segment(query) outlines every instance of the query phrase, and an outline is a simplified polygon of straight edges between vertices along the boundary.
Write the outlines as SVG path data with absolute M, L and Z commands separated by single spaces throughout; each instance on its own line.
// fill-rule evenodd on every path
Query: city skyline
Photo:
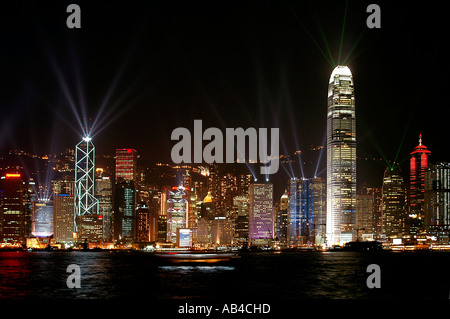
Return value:
M 46 302 L 87 299 L 112 300 L 115 305 L 95 307 L 103 316 L 116 308 L 162 314 L 169 318 L 185 315 L 262 314 L 288 317 L 305 309 L 330 309 L 332 315 L 349 313 L 348 304 L 327 306 L 326 299 L 369 299 L 386 317 L 385 300 L 401 301 L 395 312 L 418 311 L 410 303 L 412 296 L 424 304 L 450 298 L 450 149 L 447 145 L 447 10 L 439 3 L 416 4 L 409 1 L 370 0 L 158 1 L 21 0 L 5 3 L 0 11 L 0 215 L 0 299 L 37 300 L 37 307 L 24 307 L 34 313 L 60 313 Z
M 177 127 L 191 127 L 193 119 L 201 119 L 210 127 L 281 127 L 280 153 L 290 153 L 315 145 L 324 145 L 324 93 L 328 90 L 322 79 L 332 72 L 333 66 L 326 60 L 348 57 L 348 64 L 356 80 L 356 98 L 362 107 L 358 110 L 359 153 L 361 157 L 383 157 L 392 161 L 400 161 L 408 157 L 410 146 L 414 145 L 420 132 L 431 147 L 442 143 L 439 129 L 442 119 L 432 116 L 431 110 L 444 102 L 439 88 L 424 80 L 434 67 L 419 67 L 421 84 L 431 98 L 427 100 L 421 95 L 408 94 L 404 78 L 414 78 L 416 56 L 424 54 L 427 64 L 437 63 L 440 54 L 439 45 L 427 31 L 440 23 L 439 18 L 422 25 L 413 43 L 418 49 L 406 51 L 412 44 L 402 48 L 402 40 L 397 42 L 399 32 L 406 32 L 405 38 L 412 34 L 401 22 L 418 13 L 416 8 L 381 2 L 383 28 L 370 30 L 365 26 L 367 4 L 342 2 L 263 4 L 256 7 L 243 2 L 236 11 L 231 4 L 218 13 L 213 5 L 188 8 L 181 6 L 172 10 L 160 3 L 153 6 L 138 2 L 130 9 L 119 10 L 116 3 L 111 3 L 99 17 L 97 4 L 83 4 L 83 26 L 79 31 L 56 27 L 66 16 L 57 12 L 65 7 L 61 4 L 32 4 L 22 13 L 12 5 L 8 22 L 14 17 L 28 16 L 33 9 L 47 19 L 30 18 L 19 30 L 29 37 L 29 52 L 5 56 L 8 66 L 5 72 L 12 75 L 3 87 L 8 89 L 3 98 L 4 111 L 1 150 L 13 147 L 44 153 L 60 150 L 84 137 L 75 117 L 85 126 L 95 126 L 97 131 L 94 137 L 99 154 L 108 154 L 121 147 L 134 148 L 144 157 L 157 162 L 170 162 L 170 132 Z M 448 152 L 440 149 L 432 153 L 436 160 L 445 160 Z M 114 24 L 106 24 L 104 16 L 125 16 Z M 107 30 L 105 24 L 117 30 L 99 38 L 99 33 Z M 136 19 L 136 8 L 142 9 L 140 17 L 149 14 L 147 19 Z M 6 36 L 10 48 L 17 48 L 17 42 Z M 29 124 L 17 129 L 20 117 Z M 245 21 L 242 17 L 251 12 L 252 21 Z M 99 50 L 99 57 L 90 55 L 91 50 Z M 152 118 L 158 118 L 158 123 L 145 124 Z M 421 112 L 425 102 L 429 112 Z M 169 16 L 171 23 L 160 21 Z M 28 61 L 27 67 L 20 66 L 22 61 Z M 420 16 L 428 17 L 426 8 Z M 201 28 L 207 21 L 210 29 Z M 37 74 L 44 76 L 45 81 L 37 78 Z M 136 21 L 124 28 L 130 20 Z M 386 91 L 386 87 L 398 88 Z

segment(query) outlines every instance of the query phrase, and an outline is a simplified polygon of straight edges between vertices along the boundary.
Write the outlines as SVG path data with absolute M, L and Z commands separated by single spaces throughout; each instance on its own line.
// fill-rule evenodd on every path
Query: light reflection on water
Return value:
M 426 291 L 425 299 L 442 298 L 447 299 L 450 291 L 450 253 L 439 252 L 421 253 L 391 253 L 387 252 L 369 253 L 336 252 L 318 253 L 307 252 L 274 254 L 270 252 L 243 254 L 238 264 L 232 266 L 224 265 L 157 265 L 150 254 L 119 252 L 115 253 L 101 252 L 0 252 L 0 298 L 59 298 L 82 299 L 107 298 L 219 298 L 232 296 L 238 299 L 250 296 L 257 298 L 309 299 L 374 298 L 395 299 L 409 296 L 414 291 Z M 382 273 L 382 289 L 370 289 L 366 287 L 367 266 L 373 263 L 380 265 Z M 78 264 L 81 269 L 81 289 L 69 289 L 65 283 L 69 275 L 66 271 L 68 264 Z M 432 277 L 440 280 L 427 280 Z
M 192 271 L 213 272 L 222 271 L 228 271 L 233 270 L 236 268 L 233 266 L 222 266 L 224 265 L 216 266 L 189 266 L 181 265 L 179 266 L 175 265 L 173 266 L 158 266 L 159 269 L 167 271 L 183 271 L 187 272 Z

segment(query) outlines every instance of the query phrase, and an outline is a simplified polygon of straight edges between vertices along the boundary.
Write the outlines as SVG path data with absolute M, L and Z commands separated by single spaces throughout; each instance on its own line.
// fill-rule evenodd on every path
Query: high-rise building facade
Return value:
M 354 229 L 356 208 L 356 126 L 355 107 L 354 86 L 352 74 L 348 67 L 339 65 L 333 71 L 329 79 L 328 94 L 327 123 L 327 220 L 326 225 L 327 241 L 327 245 L 341 245 L 349 241 L 354 240 L 356 234 Z
M 37 200 L 33 202 L 32 209 L 32 235 L 36 237 L 51 237 L 54 233 L 54 206 L 52 201 L 48 200 Z
M 98 201 L 98 205 L 99 209 L 98 214 L 102 216 L 103 226 L 103 240 L 106 242 L 112 242 L 113 236 L 113 188 L 112 181 L 111 177 L 107 176 L 103 176 L 101 177 L 97 177 L 95 181 L 95 196 Z
M 116 183 L 122 180 L 128 181 L 132 181 L 137 182 L 137 151 L 134 149 L 116 149 L 116 170 L 115 177 Z
M 439 163 L 429 166 L 425 172 L 425 194 L 424 199 L 425 229 L 428 235 L 434 236 L 437 242 L 443 244 L 448 244 L 450 241 L 450 163 Z
M 411 153 L 410 164 L 410 177 L 409 200 L 409 215 L 407 221 L 407 231 L 410 236 L 415 236 L 424 231 L 424 221 L 425 217 L 424 206 L 425 180 L 425 172 L 428 166 L 428 157 L 432 154 L 422 143 L 422 133 L 419 136 L 419 143 Z
M 136 226 L 135 219 L 136 221 L 135 206 L 135 190 L 133 182 L 122 180 L 121 182 L 117 183 L 115 189 L 113 220 L 113 235 L 115 242 L 123 244 L 130 244 L 136 239 Z
M 23 193 L 23 180 L 20 173 L 7 173 L 2 178 L 2 187 L 3 193 L 0 199 L 0 242 L 12 245 L 19 245 L 24 243 L 24 216 Z
M 269 182 L 255 182 L 250 185 L 249 194 L 249 238 L 252 244 L 269 242 L 273 238 L 274 234 L 273 207 L 273 184 Z
M 76 145 L 75 154 L 75 173 L 74 196 L 74 231 L 78 233 L 77 238 L 82 241 L 87 239 L 88 240 L 98 241 L 98 235 L 101 239 L 102 233 L 98 234 L 98 227 L 97 223 L 98 217 L 98 201 L 95 197 L 94 193 L 95 193 L 94 185 L 95 181 L 95 147 L 90 137 L 86 136 Z M 80 227 L 82 222 L 87 222 L 86 227 Z M 95 226 L 91 225 L 95 222 Z M 86 230 L 86 234 L 82 232 Z
M 73 194 L 61 193 L 54 193 L 53 197 L 53 201 L 54 207 L 53 206 L 54 216 L 54 238 L 57 243 L 69 243 L 73 241 L 74 223 L 74 201 Z
M 287 240 L 287 236 L 289 223 L 288 215 L 289 199 L 287 189 L 281 197 L 280 200 L 279 208 L 275 216 L 275 234 L 281 244 L 286 244 Z
M 177 228 L 186 228 L 187 220 L 187 213 L 189 209 L 189 201 L 185 190 L 183 186 L 178 187 L 173 187 L 173 190 L 168 190 L 167 201 L 169 205 L 167 211 L 167 242 L 177 243 Z
M 405 230 L 406 208 L 406 191 L 402 174 L 398 166 L 394 168 L 387 167 L 384 173 L 382 189 L 382 233 L 389 240 L 396 238 L 403 238 Z
M 319 176 L 315 178 L 305 178 L 299 179 L 295 178 L 291 178 L 289 182 L 288 219 L 289 223 L 288 234 L 288 239 L 290 244 L 310 245 L 324 245 L 326 236 L 326 231 L 325 227 L 326 221 L 326 193 L 325 180 Z

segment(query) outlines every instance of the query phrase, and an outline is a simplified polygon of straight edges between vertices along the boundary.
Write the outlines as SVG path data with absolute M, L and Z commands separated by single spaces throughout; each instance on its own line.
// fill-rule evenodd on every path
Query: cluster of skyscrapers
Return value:
M 85 245 L 93 247 L 140 248 L 148 246 L 202 247 L 233 246 L 329 247 L 357 240 L 378 240 L 390 243 L 425 243 L 448 244 L 450 221 L 450 163 L 429 164 L 430 151 L 422 143 L 422 135 L 410 156 L 409 181 L 405 181 L 399 165 L 388 166 L 380 179 L 381 187 L 369 187 L 364 184 L 357 190 L 356 153 L 356 119 L 353 77 L 348 66 L 337 66 L 333 71 L 328 83 L 327 128 L 327 152 L 326 177 L 297 178 L 293 177 L 286 181 L 285 190 L 281 198 L 274 198 L 274 185 L 269 181 L 258 182 L 251 173 L 225 171 L 215 164 L 194 167 L 157 164 L 153 182 L 146 179 L 146 170 L 138 165 L 138 153 L 135 149 L 125 148 L 116 150 L 113 167 L 96 165 L 95 147 L 90 137 L 86 136 L 76 145 L 75 149 L 65 153 L 52 169 L 60 173 L 48 186 L 39 185 L 19 166 L 2 167 L 0 206 L 0 245 L 28 246 L 57 245 L 67 247 Z M 170 183 L 158 181 L 169 176 Z

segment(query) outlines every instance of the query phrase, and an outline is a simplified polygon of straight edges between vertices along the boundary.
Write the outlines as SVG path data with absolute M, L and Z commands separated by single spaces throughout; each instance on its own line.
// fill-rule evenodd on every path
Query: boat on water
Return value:
M 381 243 L 377 241 L 355 241 L 351 242 L 347 242 L 343 247 L 342 250 L 345 251 L 379 251 L 383 250 L 383 247 Z
M 240 260 L 241 256 L 237 253 L 231 252 L 212 252 L 190 251 L 171 251 L 169 252 L 156 252 L 152 253 L 157 263 L 162 264 L 189 265 L 197 265 L 201 264 L 206 265 L 217 265 L 215 264 L 228 265 L 233 264 Z

